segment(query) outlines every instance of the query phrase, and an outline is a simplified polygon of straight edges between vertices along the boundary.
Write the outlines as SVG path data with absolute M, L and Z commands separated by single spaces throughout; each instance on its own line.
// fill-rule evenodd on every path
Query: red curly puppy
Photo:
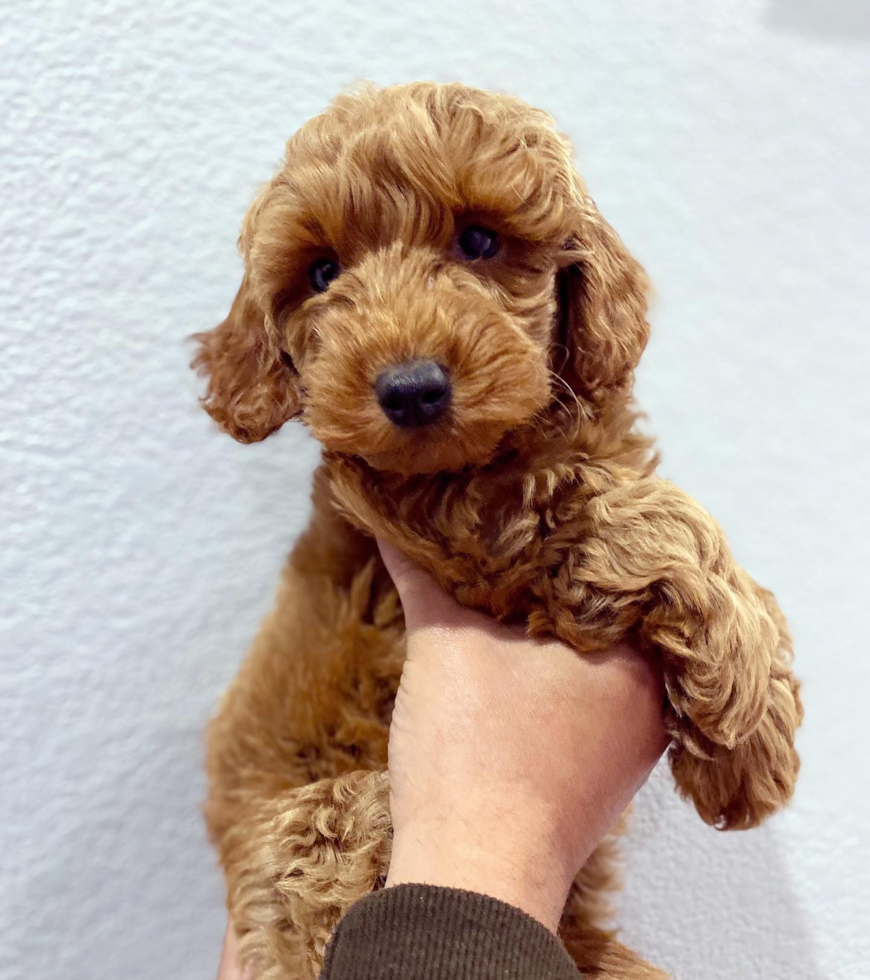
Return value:
M 670 762 L 678 785 L 706 821 L 724 829 L 753 827 L 789 800 L 798 769 L 793 736 L 802 714 L 786 625 L 774 599 L 735 564 L 720 528 L 697 503 L 669 482 L 654 480 L 650 442 L 636 430 L 631 398 L 632 374 L 647 340 L 645 276 L 595 206 L 573 167 L 570 148 L 547 115 L 515 99 L 459 86 L 423 83 L 344 94 L 288 141 L 283 167 L 253 202 L 242 229 L 245 276 L 227 320 L 200 339 L 196 365 L 209 376 L 204 406 L 224 430 L 243 442 L 259 441 L 297 415 L 326 447 L 315 481 L 313 520 L 289 559 L 275 606 L 210 728 L 208 825 L 227 875 L 230 907 L 245 958 L 260 980 L 315 976 L 329 932 L 350 903 L 382 882 L 389 856 L 390 824 L 384 769 L 390 712 L 403 661 L 403 620 L 397 597 L 374 546 L 375 534 L 392 543 L 430 571 L 461 602 L 525 624 L 531 636 L 555 635 L 583 653 L 610 647 L 631 630 L 660 660 L 669 698 Z M 581 871 L 566 907 L 562 935 L 582 969 L 602 977 L 638 978 L 662 976 L 604 932 L 605 892 L 614 886 L 609 839 Z

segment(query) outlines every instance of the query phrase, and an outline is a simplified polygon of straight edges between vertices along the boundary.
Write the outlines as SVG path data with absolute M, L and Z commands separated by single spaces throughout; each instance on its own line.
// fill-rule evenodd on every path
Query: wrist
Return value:
M 505 833 L 493 825 L 446 825 L 430 823 L 396 830 L 386 887 L 415 883 L 460 889 L 486 895 L 521 909 L 555 934 L 573 876 L 558 856 L 545 846 L 546 838 L 540 827 L 532 828 L 521 837 Z

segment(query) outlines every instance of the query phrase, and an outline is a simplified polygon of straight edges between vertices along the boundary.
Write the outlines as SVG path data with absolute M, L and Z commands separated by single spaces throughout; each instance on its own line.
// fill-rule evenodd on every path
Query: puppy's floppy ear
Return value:
M 241 442 L 248 443 L 262 440 L 299 412 L 299 388 L 298 377 L 287 354 L 282 351 L 262 309 L 254 296 L 246 274 L 226 319 L 213 330 L 195 335 L 193 339 L 200 344 L 191 366 L 208 377 L 207 390 L 201 401 L 206 410 L 222 429 Z
M 627 386 L 648 339 L 649 326 L 646 320 L 648 281 L 643 269 L 630 255 L 614 230 L 603 220 L 594 207 L 583 208 L 577 222 L 578 230 L 566 244 L 561 260 L 564 264 L 559 273 L 558 290 L 561 342 L 565 349 L 561 365 L 556 357 L 556 369 L 578 394 L 593 402 L 599 402 L 608 390 Z

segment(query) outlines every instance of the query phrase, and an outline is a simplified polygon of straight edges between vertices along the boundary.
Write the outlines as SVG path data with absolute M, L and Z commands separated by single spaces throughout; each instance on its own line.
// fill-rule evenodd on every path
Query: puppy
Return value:
M 258 441 L 298 416 L 324 445 L 323 462 L 315 477 L 312 523 L 291 554 L 276 603 L 209 729 L 207 823 L 227 877 L 230 914 L 240 936 L 243 956 L 259 980 L 314 977 L 331 930 L 350 903 L 383 882 L 391 844 L 385 764 L 388 726 L 404 653 L 402 609 L 373 542 L 380 535 L 429 570 L 458 601 L 525 624 L 530 636 L 556 636 L 582 654 L 610 647 L 630 632 L 655 652 L 666 682 L 671 766 L 677 785 L 705 821 L 723 829 L 754 827 L 789 800 L 799 767 L 793 737 L 802 715 L 786 624 L 772 596 L 735 563 L 720 528 L 700 506 L 674 485 L 654 478 L 650 441 L 636 429 L 631 397 L 633 373 L 647 340 L 646 278 L 594 204 L 573 166 L 570 147 L 547 115 L 513 98 L 460 86 L 422 83 L 345 94 L 288 140 L 283 167 L 256 197 L 240 233 L 245 275 L 227 320 L 199 339 L 195 365 L 209 378 L 202 404 L 221 428 L 242 442 Z M 663 976 L 607 933 L 607 892 L 615 886 L 612 840 L 607 839 L 580 872 L 564 913 L 562 936 L 581 969 L 601 977 L 646 978 Z

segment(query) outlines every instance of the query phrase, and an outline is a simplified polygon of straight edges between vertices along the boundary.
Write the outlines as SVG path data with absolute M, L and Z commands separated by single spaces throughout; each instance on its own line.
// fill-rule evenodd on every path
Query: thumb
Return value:
M 461 609 L 449 595 L 444 591 L 430 574 L 416 565 L 393 545 L 381 539 L 376 539 L 384 563 L 397 589 L 405 615 L 406 627 L 410 630 L 437 623 L 442 624 L 453 620 Z

